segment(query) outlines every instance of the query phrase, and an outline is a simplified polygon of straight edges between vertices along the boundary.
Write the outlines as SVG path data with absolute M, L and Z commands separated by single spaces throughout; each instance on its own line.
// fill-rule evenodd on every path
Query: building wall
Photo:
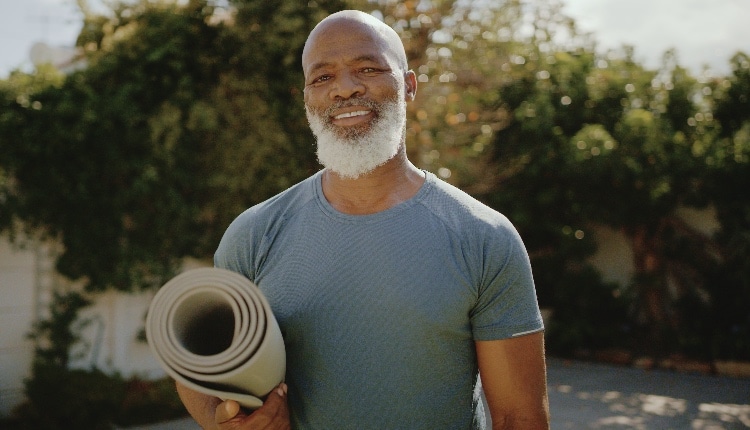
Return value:
M 151 353 L 150 348 L 140 335 L 144 325 L 146 312 L 153 293 L 128 294 L 113 292 L 107 292 L 96 296 L 96 303 L 81 312 L 80 319 L 89 321 L 81 333 L 84 346 L 80 351 L 81 355 L 71 362 L 71 367 L 87 369 L 95 367 L 106 372 L 117 372 L 126 377 L 137 376 L 149 379 L 164 376 L 164 373 Z
M 622 286 L 627 286 L 634 272 L 633 257 L 633 252 L 624 234 L 621 232 L 605 226 L 592 226 L 591 229 L 597 243 L 597 251 L 589 260 L 591 264 L 599 270 L 604 281 L 617 283 Z
M 11 246 L 5 237 L 0 237 L 0 414 L 5 414 L 23 398 L 23 378 L 28 376 L 33 355 L 33 343 L 26 337 L 40 313 L 39 304 L 45 300 L 50 283 L 50 277 L 44 275 L 49 269 L 44 256 L 46 249 L 32 242 L 22 249 Z
M 34 321 L 47 316 L 52 291 L 63 291 L 77 288 L 54 271 L 55 251 L 54 246 L 29 240 L 21 247 L 11 245 L 7 237 L 0 236 L 0 416 L 7 416 L 14 407 L 23 400 L 23 382 L 30 374 L 35 343 L 26 336 L 31 330 Z M 113 292 L 96 295 L 96 303 L 81 312 L 80 319 L 89 321 L 81 333 L 83 348 L 73 352 L 76 357 L 71 363 L 71 367 L 88 369 L 94 367 L 107 371 L 116 371 L 126 377 L 135 375 L 146 378 L 157 378 L 165 375 L 146 343 L 138 338 L 145 322 L 145 315 L 153 293 L 126 294 Z

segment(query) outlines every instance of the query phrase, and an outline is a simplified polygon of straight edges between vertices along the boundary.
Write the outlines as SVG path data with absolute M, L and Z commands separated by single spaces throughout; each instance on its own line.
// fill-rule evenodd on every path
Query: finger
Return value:
M 266 400 L 267 405 L 268 409 L 273 410 L 277 414 L 279 409 L 286 404 L 287 385 L 282 382 L 269 395 Z
M 276 389 L 276 395 L 273 396 L 275 405 L 274 404 L 275 414 L 275 421 L 280 429 L 290 429 L 289 416 L 289 412 L 287 394 L 288 388 L 285 383 L 281 383 Z
M 220 404 L 216 407 L 215 418 L 215 422 L 218 424 L 224 423 L 236 417 L 240 410 L 240 406 L 239 403 L 233 400 L 226 400 Z
M 288 389 L 287 385 L 283 382 L 277 386 L 276 391 L 280 398 L 281 396 L 282 398 L 286 396 Z
M 288 408 L 286 398 L 286 393 L 287 389 L 286 385 L 282 383 L 269 393 L 261 407 L 248 416 L 248 422 L 254 428 L 288 428 Z

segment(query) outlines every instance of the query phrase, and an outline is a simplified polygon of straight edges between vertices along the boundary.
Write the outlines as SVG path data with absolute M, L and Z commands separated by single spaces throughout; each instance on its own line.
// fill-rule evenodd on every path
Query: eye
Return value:
M 367 74 L 376 74 L 381 72 L 381 70 L 377 68 L 373 67 L 365 67 L 361 69 L 360 68 L 360 73 Z
M 331 79 L 332 79 L 332 75 L 326 74 L 317 77 L 312 80 L 311 79 L 310 85 L 322 84 L 323 83 Z

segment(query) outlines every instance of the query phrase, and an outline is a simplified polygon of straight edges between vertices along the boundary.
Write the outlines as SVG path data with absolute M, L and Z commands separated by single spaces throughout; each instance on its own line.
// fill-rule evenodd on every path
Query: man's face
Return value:
M 305 105 L 309 122 L 318 142 L 318 157 L 323 165 L 345 177 L 355 178 L 386 162 L 396 154 L 402 145 L 405 122 L 405 85 L 404 73 L 390 49 L 375 30 L 361 23 L 346 21 L 333 23 L 312 35 L 303 55 L 303 67 L 305 74 Z

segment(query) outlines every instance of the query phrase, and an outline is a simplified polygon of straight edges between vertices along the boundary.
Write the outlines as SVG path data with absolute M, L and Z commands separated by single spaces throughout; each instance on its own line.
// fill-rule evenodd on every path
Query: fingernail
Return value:
M 283 389 L 280 386 L 276 391 L 278 395 L 283 397 L 285 393 Z
M 287 394 L 288 390 L 287 384 L 283 383 L 281 385 L 282 391 L 283 389 L 284 394 Z

